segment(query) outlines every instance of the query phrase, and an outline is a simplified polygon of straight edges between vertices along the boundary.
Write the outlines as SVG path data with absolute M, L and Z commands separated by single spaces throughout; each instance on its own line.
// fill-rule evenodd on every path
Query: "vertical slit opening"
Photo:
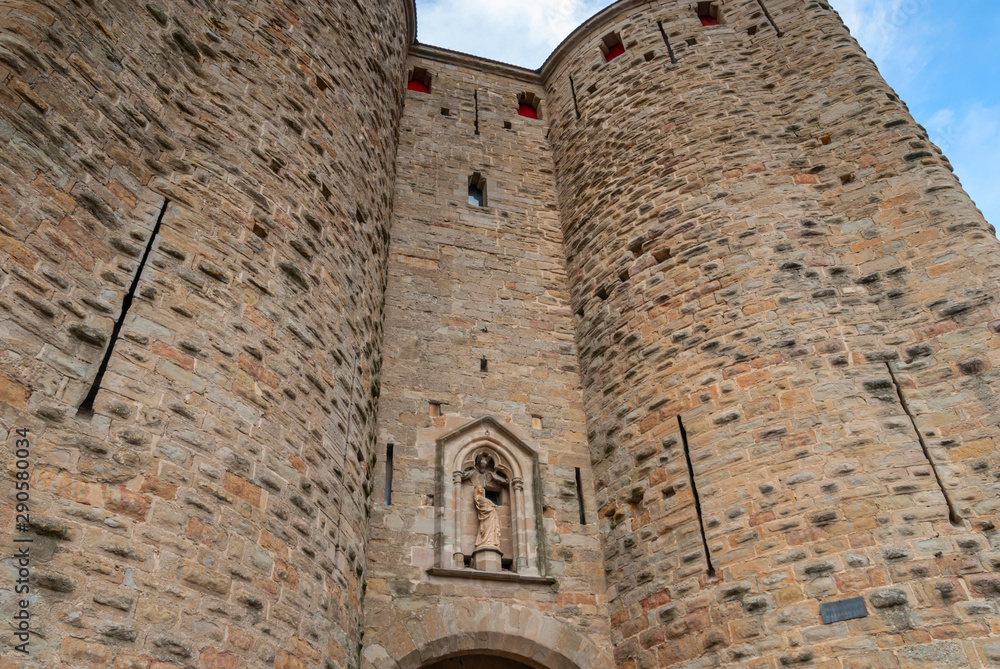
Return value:
M 394 444 L 388 443 L 386 449 L 385 497 L 384 501 L 385 505 L 391 505 L 393 469 L 393 454 Z
M 772 16 L 762 0 L 757 0 L 757 2 L 763 12 L 768 21 L 774 29 L 778 37 L 782 37 L 782 31 L 778 27 Z
M 658 27 L 665 45 L 667 49 L 670 60 L 672 64 L 676 64 L 677 60 L 674 53 L 662 23 L 662 21 L 657 21 Z
M 482 357 L 480 361 L 480 371 L 483 372 L 487 372 L 488 370 L 488 362 L 486 358 Z
M 577 96 L 574 81 L 572 76 L 569 76 L 569 79 L 576 118 L 580 119 L 581 117 L 578 105 Z
M 886 366 L 896 390 L 901 406 L 909 418 L 925 457 L 934 474 L 936 482 L 945 500 L 949 510 L 949 519 L 952 524 L 958 526 L 962 525 L 962 520 L 954 504 L 945 487 L 939 471 L 932 458 L 928 447 L 924 438 L 917 425 L 915 416 L 907 403 L 901 387 L 895 375 L 890 363 L 886 362 Z
M 474 122 L 475 134 L 480 135 L 479 118 L 478 90 L 474 91 L 475 114 L 475 118 Z
M 129 288 L 123 299 L 119 316 L 113 328 L 108 345 L 94 381 L 85 398 L 78 409 L 77 416 L 82 417 L 92 416 L 94 411 L 94 404 L 123 325 L 131 305 L 140 280 L 153 246 L 158 236 L 162 222 L 169 204 L 169 199 L 165 199 Z
M 715 577 L 716 572 L 712 562 L 706 535 L 700 499 L 696 483 L 694 470 L 689 448 L 687 434 L 680 416 L 678 416 L 677 420 L 688 470 L 690 482 L 693 494 L 695 507 L 700 529 L 707 566 L 707 573 L 709 577 Z
M 579 515 L 580 525 L 586 525 L 587 523 L 586 519 L 582 484 L 581 471 L 578 466 L 575 470 L 575 478 Z

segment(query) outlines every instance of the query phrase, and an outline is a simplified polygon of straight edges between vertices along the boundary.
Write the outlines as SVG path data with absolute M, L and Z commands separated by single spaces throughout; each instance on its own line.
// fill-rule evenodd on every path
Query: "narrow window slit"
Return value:
M 575 477 L 580 525 L 586 525 L 587 523 L 586 519 L 582 484 L 581 471 L 578 466 L 575 470 Z
M 136 270 L 131 284 L 123 299 L 119 316 L 114 326 L 109 339 L 109 343 L 92 385 L 88 393 L 78 409 L 77 415 L 81 417 L 93 416 L 94 404 L 123 325 L 130 308 L 142 274 L 154 244 L 158 236 L 161 225 L 170 201 L 166 198 L 151 233 L 142 257 Z
M 658 27 L 665 45 L 667 49 L 670 60 L 672 64 L 676 64 L 677 60 L 662 23 L 662 21 L 657 21 Z
M 480 361 L 480 371 L 483 372 L 487 372 L 488 370 L 488 362 L 486 358 L 482 357 Z
M 931 457 L 929 449 L 925 440 L 917 425 L 915 417 L 908 404 L 890 363 L 886 362 L 886 366 L 896 390 L 901 406 L 909 418 L 924 455 L 933 473 L 938 486 L 945 500 L 949 510 L 949 519 L 952 524 L 958 526 L 962 524 L 962 519 L 945 487 L 939 471 Z
M 581 115 L 579 110 L 577 96 L 574 81 L 572 76 L 569 76 L 569 79 L 576 118 L 580 120 Z
M 479 118 L 479 107 L 478 90 L 474 91 L 475 115 L 474 125 L 475 129 L 475 134 L 478 135 L 480 134 Z
M 715 577 L 716 573 L 712 562 L 706 535 L 700 499 L 696 483 L 694 470 L 690 452 L 687 434 L 680 416 L 678 415 L 677 420 L 682 442 L 689 475 L 690 482 L 694 499 L 695 508 L 697 515 L 702 538 L 704 551 L 707 565 L 707 572 L 709 577 Z
M 388 443 L 386 449 L 385 490 L 385 497 L 384 501 L 385 505 L 391 505 L 393 469 L 393 454 L 394 444 Z
M 431 401 L 429 404 L 429 415 L 432 417 L 437 417 L 441 416 L 441 402 Z
M 778 27 L 776 23 L 765 5 L 763 0 L 757 0 L 758 4 L 764 13 L 768 21 L 774 29 L 778 37 L 782 37 L 783 35 L 782 31 Z

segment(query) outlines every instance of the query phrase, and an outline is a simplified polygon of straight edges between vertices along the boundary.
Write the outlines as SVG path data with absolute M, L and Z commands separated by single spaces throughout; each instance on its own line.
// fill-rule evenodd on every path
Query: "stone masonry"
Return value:
M 350 666 L 356 664 L 366 563 L 366 521 L 380 361 L 380 306 L 384 289 L 396 135 L 401 106 L 407 28 L 404 2 L 157 2 L 6 2 L 0 9 L 0 241 L 3 253 L 0 304 L 2 421 L 5 432 L 29 427 L 35 456 L 31 482 L 36 634 L 28 667 L 135 667 Z M 162 223 L 90 416 L 76 414 L 99 368 L 127 290 L 162 210 Z M 13 551 L 13 486 L 5 486 L 2 535 L 4 555 Z M 2 665 L 18 662 L 5 621 Z M 13 606 L 13 590 L 3 586 L 3 611 Z M 3 450 L 4 470 L 13 473 L 12 451 Z
M 410 0 L 157 0 L 153 2 L 10 0 L 0 3 L 0 420 L 5 439 L 0 522 L 0 667 L 419 669 L 437 667 L 824 669 L 1000 668 L 1000 323 L 998 241 L 937 150 L 827 4 L 819 0 L 621 0 L 584 23 L 535 72 L 418 43 Z M 472 431 L 518 447 L 536 524 L 525 529 L 538 562 L 486 574 L 447 554 L 445 486 L 460 478 L 441 454 Z M 17 537 L 31 537 L 31 654 L 13 651 Z M 16 527 L 14 443 L 25 427 L 31 442 L 30 523 Z M 867 616 L 824 624 L 820 606 L 861 597 Z M 412 77 L 430 90 L 406 90 Z

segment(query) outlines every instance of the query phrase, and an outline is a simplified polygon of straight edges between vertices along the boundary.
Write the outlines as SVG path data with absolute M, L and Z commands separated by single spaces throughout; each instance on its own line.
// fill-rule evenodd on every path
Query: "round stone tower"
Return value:
M 623 0 L 594 17 L 562 44 L 543 69 L 590 439 L 604 547 L 613 643 L 618 666 L 837 667 L 977 666 L 997 660 L 993 614 L 997 596 L 997 450 L 997 240 L 940 155 L 826 2 L 789 0 L 708 2 Z
M 380 333 L 397 129 L 405 85 L 403 61 L 415 29 L 411 0 L 253 1 L 29 2 L 4 7 L 0 41 L 0 335 L 0 396 L 4 434 L 3 545 L 6 558 L 30 545 L 31 592 L 17 597 L 11 583 L 0 587 L 3 617 L 8 621 L 28 603 L 32 634 L 22 656 L 15 627 L 3 626 L 4 659 L 48 667 L 356 667 L 366 561 L 367 509 L 380 358 Z M 31 470 L 29 511 L 14 523 L 15 472 Z M 24 469 L 15 459 L 15 444 L 25 452 Z

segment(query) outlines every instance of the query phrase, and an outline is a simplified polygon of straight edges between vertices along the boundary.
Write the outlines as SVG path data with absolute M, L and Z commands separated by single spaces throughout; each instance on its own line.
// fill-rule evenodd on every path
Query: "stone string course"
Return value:
M 622 0 L 577 30 L 537 73 L 409 42 L 412 6 L 403 1 L 155 0 L 148 3 L 9 0 L 0 7 L 0 414 L 6 446 L 24 426 L 32 437 L 32 657 L 14 655 L 12 576 L 0 584 L 0 667 L 416 669 L 477 651 L 545 668 L 910 669 L 1000 666 L 1000 477 L 998 241 L 940 154 L 825 1 L 731 0 L 715 3 L 722 25 L 702 27 L 693 1 Z M 435 576 L 437 437 L 489 415 L 538 452 L 546 569 L 555 585 Z M 4 446 L 0 551 L 14 552 L 14 460 Z M 869 617 L 823 626 L 819 604 L 863 596 Z M 115 345 L 91 416 L 77 413 L 111 344 Z M 111 334 L 148 245 L 152 248 L 117 342 Z M 485 177 L 487 207 L 466 203 L 471 174 Z M 431 73 L 430 94 L 405 90 L 414 67 Z M 538 121 L 516 115 L 520 94 L 540 100 Z M 626 53 L 607 63 L 600 44 L 614 31 Z M 392 504 L 384 505 L 387 445 L 393 445 Z M 580 468 L 587 524 L 580 524 L 575 475 Z

